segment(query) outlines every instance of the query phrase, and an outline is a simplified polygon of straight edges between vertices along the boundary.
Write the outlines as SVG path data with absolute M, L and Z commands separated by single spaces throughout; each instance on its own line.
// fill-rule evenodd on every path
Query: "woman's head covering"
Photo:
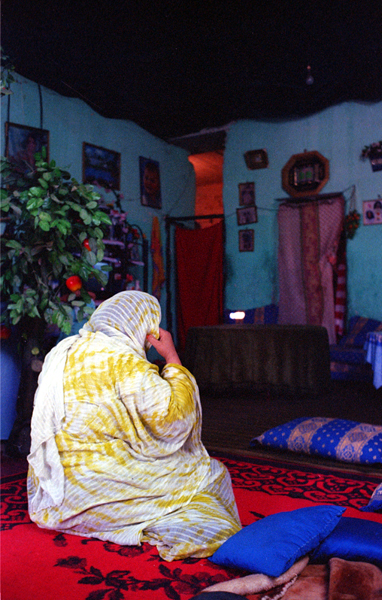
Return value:
M 151 333 L 154 337 L 159 338 L 159 326 L 161 319 L 161 309 L 158 300 L 154 297 L 144 292 L 138 291 L 125 291 L 116 294 L 102 303 L 92 315 L 87 323 L 83 327 L 84 330 L 94 332 L 101 332 L 110 337 L 117 337 L 120 339 L 127 335 L 128 340 L 124 340 L 138 352 L 142 355 L 142 350 L 150 348 L 150 344 L 146 340 L 146 336 Z

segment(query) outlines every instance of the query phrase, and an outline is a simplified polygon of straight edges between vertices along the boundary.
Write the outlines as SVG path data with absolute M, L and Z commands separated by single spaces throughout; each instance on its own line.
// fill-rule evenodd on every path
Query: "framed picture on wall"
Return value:
M 258 222 L 257 221 L 257 206 L 249 206 L 245 207 L 236 209 L 237 217 L 237 223 L 239 226 Z
M 260 169 L 268 167 L 269 162 L 268 161 L 268 157 L 266 149 L 260 149 L 258 150 L 254 150 L 245 152 L 244 157 L 247 167 L 252 170 L 255 169 Z
M 329 180 L 329 161 L 321 154 L 317 151 L 311 151 L 293 155 L 284 166 L 281 173 L 282 177 L 282 186 L 285 191 L 293 197 L 302 197 L 319 193 Z
M 119 190 L 120 188 L 120 173 L 121 157 L 120 153 L 95 145 L 83 141 L 83 154 L 82 158 L 83 182 L 92 184 L 96 183 L 105 188 Z
M 363 201 L 363 225 L 369 225 L 382 224 L 382 199 L 378 199 L 374 200 L 368 201 Z
M 153 208 L 161 208 L 162 204 L 160 178 L 160 169 L 159 162 L 154 160 L 142 157 L 139 157 L 140 180 L 141 200 L 141 204 Z
M 21 125 L 9 122 L 5 122 L 5 153 L 7 157 L 18 169 L 21 175 L 34 170 L 35 166 L 35 154 L 42 151 L 42 147 L 46 147 L 46 157 L 49 162 L 49 131 L 33 127 Z
M 253 252 L 254 250 L 254 230 L 252 229 L 246 229 L 242 230 L 239 230 L 239 251 L 242 252 Z
M 239 184 L 239 206 L 247 206 L 255 204 L 255 183 L 253 182 Z

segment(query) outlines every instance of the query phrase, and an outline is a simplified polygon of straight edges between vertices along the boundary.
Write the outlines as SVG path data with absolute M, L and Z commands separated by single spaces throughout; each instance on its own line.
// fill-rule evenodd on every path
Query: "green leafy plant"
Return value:
M 85 313 L 91 313 L 93 309 L 89 305 L 91 298 L 86 289 L 86 282 L 93 277 L 103 286 L 107 281 L 107 274 L 94 266 L 104 258 L 104 230 L 111 222 L 109 216 L 99 208 L 100 194 L 90 185 L 80 184 L 65 171 L 57 166 L 54 160 L 47 162 L 45 147 L 40 154 L 36 154 L 35 167 L 22 174 L 7 158 L 1 157 L 1 221 L 6 227 L 1 239 L 1 270 L 0 281 L 3 301 L 7 301 L 7 307 L 1 321 L 15 325 L 25 318 L 41 320 L 44 325 L 55 325 L 66 334 L 70 333 L 74 307 L 78 310 L 78 321 L 82 320 Z M 74 275 L 82 281 L 75 291 L 70 292 L 70 283 Z
M 16 81 L 13 73 L 14 73 L 15 68 L 8 56 L 4 54 L 2 46 L 0 50 L 1 54 L 1 69 L 0 90 L 1 96 L 11 95 L 10 84 Z

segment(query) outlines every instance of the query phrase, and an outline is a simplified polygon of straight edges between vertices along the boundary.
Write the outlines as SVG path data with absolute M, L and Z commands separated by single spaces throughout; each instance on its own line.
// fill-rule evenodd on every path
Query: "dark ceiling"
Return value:
M 81 98 L 104 117 L 132 120 L 154 135 L 166 140 L 221 126 L 241 118 L 281 119 L 311 114 L 331 105 L 350 100 L 371 101 L 382 100 L 382 0 L 230 0 L 119 1 L 43 0 L 2 0 L 2 45 L 5 53 L 10 56 L 18 73 L 63 95 Z M 315 82 L 310 85 L 306 83 L 308 64 Z

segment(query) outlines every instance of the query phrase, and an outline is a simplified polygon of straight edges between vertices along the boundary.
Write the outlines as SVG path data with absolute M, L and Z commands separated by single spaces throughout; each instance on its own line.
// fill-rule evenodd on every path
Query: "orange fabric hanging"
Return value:
M 180 350 L 184 349 L 188 329 L 193 326 L 216 325 L 222 322 L 223 308 L 223 221 L 208 228 L 189 230 L 177 226 L 175 237 L 177 264 L 178 289 L 177 308 L 177 320 L 178 342 Z
M 152 225 L 151 240 L 151 249 L 153 265 L 152 282 L 152 293 L 159 301 L 161 296 L 161 290 L 166 278 L 164 269 L 163 260 L 160 227 L 158 216 L 154 216 Z

